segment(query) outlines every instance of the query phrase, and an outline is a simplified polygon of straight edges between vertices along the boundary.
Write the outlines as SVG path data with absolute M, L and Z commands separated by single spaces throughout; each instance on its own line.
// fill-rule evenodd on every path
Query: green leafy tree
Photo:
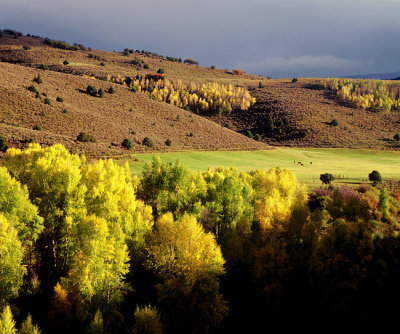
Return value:
M 203 174 L 207 185 L 207 194 L 205 206 L 210 211 L 207 215 L 207 229 L 211 230 L 216 236 L 219 244 L 224 245 L 223 241 L 227 240 L 236 228 L 236 224 L 244 219 L 251 222 L 253 215 L 253 208 L 251 204 L 253 193 L 250 182 L 250 178 L 243 173 L 239 173 L 236 168 L 225 169 L 220 167 L 216 169 L 211 168 Z
M 368 176 L 369 180 L 375 184 L 380 183 L 382 180 L 381 174 L 377 170 L 373 170 Z
M 23 282 L 23 278 L 26 272 L 26 268 L 22 265 L 24 251 L 23 247 L 18 237 L 17 231 L 4 215 L 0 213 L 0 306 L 4 306 L 9 299 L 18 296 L 19 290 Z
M 138 191 L 138 197 L 142 199 L 148 204 L 152 206 L 154 216 L 157 217 L 161 214 L 167 212 L 171 212 L 176 216 L 181 216 L 184 212 L 197 213 L 200 211 L 201 203 L 201 198 L 204 198 L 206 191 L 206 185 L 201 173 L 190 173 L 188 169 L 177 160 L 174 164 L 163 163 L 159 157 L 155 156 L 151 164 L 146 164 L 144 168 L 143 175 Z
M 382 212 L 383 218 L 384 219 L 386 220 L 389 214 L 389 210 L 390 204 L 389 205 L 390 198 L 385 188 L 380 190 L 379 198 L 378 209 Z
M 320 180 L 325 184 L 330 184 L 333 180 L 334 182 L 335 178 L 332 174 L 328 173 L 325 173 L 320 175 Z

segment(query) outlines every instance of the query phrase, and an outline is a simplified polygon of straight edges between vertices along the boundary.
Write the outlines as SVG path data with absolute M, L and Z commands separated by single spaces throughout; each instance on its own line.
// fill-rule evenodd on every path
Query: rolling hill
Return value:
M 398 112 L 375 113 L 356 108 L 350 104 L 341 102 L 334 94 L 323 89 L 320 79 L 299 79 L 296 83 L 289 79 L 272 80 L 240 71 L 209 68 L 183 63 L 174 58 L 163 57 L 146 51 L 126 49 L 121 52 L 113 52 L 93 50 L 79 46 L 71 46 L 37 37 L 3 34 L 0 38 L 0 134 L 13 146 L 21 147 L 31 140 L 46 145 L 61 143 L 73 151 L 83 151 L 90 156 L 120 155 L 129 152 L 179 151 L 190 150 L 249 150 L 266 149 L 272 146 L 369 148 L 398 150 L 399 144 L 392 139 L 394 134 L 400 131 L 400 116 Z M 230 113 L 202 112 L 198 114 L 166 103 L 157 101 L 142 93 L 132 91 L 128 86 L 106 81 L 107 76 L 122 78 L 149 75 L 160 71 L 169 80 L 186 84 L 214 82 L 248 89 L 257 102 L 247 111 L 234 111 Z M 103 98 L 88 95 L 85 90 L 88 84 L 107 91 L 113 86 L 115 94 L 106 93 Z M 76 137 L 82 132 L 94 137 L 95 143 L 79 142 Z M 125 137 L 133 141 L 133 151 L 126 151 L 120 144 Z M 142 144 L 145 137 L 151 138 L 155 145 L 152 149 Z M 39 73 L 43 82 L 39 84 L 32 81 Z M 39 93 L 41 100 L 29 88 L 32 84 Z M 248 138 L 251 134 L 262 142 Z M 50 100 L 51 105 L 45 103 L 46 98 Z M 170 138 L 170 147 L 165 143 Z
M 127 58 L 116 52 L 95 52 L 103 57 L 110 59 L 105 67 L 88 56 L 93 51 L 77 51 L 61 50 L 44 45 L 42 39 L 29 37 L 20 37 L 16 39 L 4 35 L 0 40 L 0 125 L 0 133 L 13 146 L 21 146 L 31 140 L 46 145 L 61 143 L 73 151 L 84 151 L 89 155 L 110 155 L 121 154 L 125 152 L 120 144 L 125 137 L 133 142 L 133 151 L 198 150 L 244 150 L 268 148 L 265 144 L 257 142 L 186 110 L 164 103 L 155 101 L 145 94 L 132 92 L 128 87 L 88 77 L 94 75 L 98 76 L 108 73 L 115 75 L 133 75 L 137 72 L 132 66 L 123 62 Z M 115 94 L 106 94 L 104 98 L 89 96 L 85 91 L 88 84 L 106 90 L 114 86 Z M 173 73 L 176 64 L 167 61 L 161 62 L 155 57 L 137 56 L 146 59 L 151 67 L 165 65 L 166 71 Z M 96 138 L 96 143 L 83 143 L 76 140 L 81 131 Z M 141 144 L 145 136 L 153 140 L 155 147 L 149 148 Z M 35 86 L 42 98 L 36 98 L 35 93 L 28 90 L 31 85 Z M 39 64 L 46 64 L 50 70 L 38 70 Z M 39 74 L 42 80 L 40 85 L 32 80 Z M 168 138 L 172 142 L 171 147 L 164 144 Z M 51 105 L 44 103 L 46 97 L 51 101 Z M 65 59 L 69 60 L 69 66 L 63 65 Z M 31 50 L 23 49 L 29 43 Z M 229 77 L 222 72 L 221 79 Z M 204 73 L 195 69 L 201 77 Z M 191 65 L 178 64 L 183 68 Z M 63 102 L 57 102 L 57 97 L 61 98 Z M 183 70 L 182 78 L 186 77 Z

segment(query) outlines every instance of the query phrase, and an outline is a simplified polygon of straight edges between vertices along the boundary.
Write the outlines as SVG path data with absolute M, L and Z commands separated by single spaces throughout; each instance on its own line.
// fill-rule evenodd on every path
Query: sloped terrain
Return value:
M 101 74 L 104 66 L 90 64 L 93 60 L 88 58 L 89 51 L 69 51 L 56 49 L 40 45 L 35 46 L 35 39 L 24 38 L 24 43 L 30 41 L 32 46 L 31 50 L 23 50 L 21 45 L 13 44 L 17 41 L 3 36 L 1 40 L 6 40 L 11 44 L 3 43 L 0 52 L 3 62 L 0 62 L 0 134 L 13 146 L 22 146 L 30 140 L 46 145 L 61 143 L 73 151 L 82 151 L 91 156 L 100 156 L 127 153 L 120 145 L 125 137 L 133 142 L 133 152 L 151 151 L 198 150 L 236 150 L 267 149 L 267 145 L 257 142 L 197 115 L 165 103 L 154 101 L 145 94 L 133 92 L 124 86 L 78 75 L 76 68 L 80 66 L 60 65 L 70 70 L 58 72 L 55 63 L 69 58 L 70 64 L 81 62 L 84 74 L 90 68 L 100 68 L 96 75 Z M 89 96 L 85 91 L 88 84 L 107 91 L 112 86 L 115 90 L 114 94 L 105 94 L 104 98 Z M 80 131 L 91 135 L 96 139 L 96 143 L 83 143 L 76 140 Z M 156 147 L 149 148 L 141 144 L 145 137 L 151 138 Z M 123 66 L 112 64 L 117 70 L 108 72 L 128 75 Z M 41 99 L 35 97 L 35 93 L 27 89 L 33 84 L 41 94 Z M 49 65 L 52 70 L 41 70 L 36 67 L 41 63 Z M 32 81 L 39 73 L 42 79 L 41 85 Z M 51 105 L 43 103 L 46 97 L 51 100 Z M 164 144 L 168 138 L 172 142 L 171 147 Z M 56 102 L 57 97 L 61 97 L 64 102 Z M 123 57 L 115 53 L 117 58 Z M 21 60 L 13 63 L 13 59 Z
M 396 111 L 386 112 L 373 112 L 354 107 L 351 103 L 344 103 L 337 98 L 335 94 L 323 89 L 321 85 L 321 79 L 301 79 L 293 84 L 290 79 L 282 79 L 263 82 L 264 88 L 254 88 L 250 93 L 257 98 L 257 102 L 249 111 L 234 113 L 220 117 L 213 115 L 208 117 L 221 125 L 228 125 L 238 132 L 245 133 L 249 130 L 254 134 L 260 134 L 263 141 L 271 145 L 280 146 L 305 147 L 339 147 L 352 148 L 399 149 L 399 143 L 393 139 L 394 134 L 400 132 L 400 113 Z M 267 123 L 270 118 L 273 122 L 273 130 Z M 337 126 L 333 125 L 332 120 L 337 120 Z
M 12 145 L 20 146 L 30 139 L 48 145 L 59 141 L 72 150 L 83 150 L 90 155 L 110 155 L 126 153 L 120 145 L 123 138 L 128 138 L 134 142 L 133 151 L 228 150 L 241 150 L 264 149 L 270 146 L 399 149 L 399 144 L 392 137 L 400 131 L 400 113 L 395 111 L 377 113 L 356 108 L 352 105 L 341 101 L 334 94 L 323 89 L 320 79 L 301 79 L 297 82 L 287 79 L 273 80 L 240 72 L 209 68 L 172 61 L 145 51 L 113 52 L 84 49 L 76 51 L 59 49 L 46 45 L 42 38 L 26 37 L 15 38 L 4 34 L 0 39 L 0 132 Z M 257 101 L 250 110 L 219 114 L 213 113 L 198 115 L 152 99 L 141 93 L 134 93 L 125 86 L 98 79 L 109 76 L 132 77 L 156 73 L 161 69 L 168 80 L 186 82 L 216 82 L 248 88 Z M 84 91 L 89 84 L 105 90 L 112 86 L 116 89 L 116 94 L 106 94 L 104 98 L 88 96 Z M 33 83 L 42 95 L 46 93 L 52 102 L 52 106 L 44 105 L 44 95 L 40 101 L 27 88 Z M 81 131 L 96 137 L 97 143 L 80 143 L 75 139 Z M 155 148 L 150 149 L 142 145 L 142 141 L 147 136 L 155 142 Z M 246 138 L 249 131 L 265 144 Z M 44 83 L 38 84 L 31 82 L 40 73 Z M 63 97 L 64 103 L 56 102 L 56 96 Z M 49 70 L 39 70 L 41 64 L 48 66 Z M 164 144 L 168 138 L 172 141 L 171 147 Z M 39 125 L 42 131 L 32 130 Z

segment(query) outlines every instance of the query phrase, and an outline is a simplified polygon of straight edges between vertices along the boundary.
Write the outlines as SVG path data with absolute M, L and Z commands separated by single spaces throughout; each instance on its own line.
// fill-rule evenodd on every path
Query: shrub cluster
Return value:
M 105 90 L 102 88 L 101 88 L 97 90 L 94 86 L 90 85 L 88 85 L 86 89 L 86 93 L 91 96 L 97 96 L 103 98 L 105 95 Z
M 0 151 L 2 152 L 6 152 L 9 147 L 9 146 L 6 140 L 3 136 L 0 136 Z
M 78 136 L 77 137 L 77 141 L 82 142 L 91 142 L 95 143 L 96 141 L 95 137 L 91 135 L 84 132 L 80 132 Z
M 44 44 L 45 44 L 52 47 L 61 49 L 66 50 L 70 50 L 74 51 L 81 50 L 86 50 L 86 48 L 84 45 L 75 43 L 72 45 L 64 41 L 54 40 L 47 38 L 44 39 Z
M 49 70 L 49 66 L 44 64 L 40 64 L 38 68 L 44 70 Z
M 23 33 L 12 29 L 3 29 L 2 32 L 3 33 L 7 35 L 10 35 L 16 37 L 22 37 L 23 35 Z
M 121 142 L 121 146 L 127 148 L 125 149 L 129 149 L 128 150 L 133 148 L 133 144 L 131 140 L 127 138 L 126 138 Z
M 43 81 L 40 75 L 41 74 L 38 74 L 34 77 L 33 81 L 39 84 L 41 84 Z
M 154 147 L 154 144 L 151 138 L 147 137 L 145 137 L 142 142 L 142 145 L 146 146 L 151 148 Z

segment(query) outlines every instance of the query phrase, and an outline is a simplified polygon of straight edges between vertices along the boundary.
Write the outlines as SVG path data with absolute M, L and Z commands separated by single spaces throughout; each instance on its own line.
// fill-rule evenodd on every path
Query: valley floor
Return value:
M 321 184 L 319 177 L 321 173 L 330 173 L 336 176 L 335 184 L 342 183 L 359 183 L 368 181 L 368 174 L 373 170 L 377 170 L 381 173 L 384 180 L 391 179 L 400 180 L 400 152 L 367 150 L 341 149 L 291 148 L 278 148 L 273 150 L 263 151 L 217 152 L 219 151 L 166 153 L 160 154 L 162 160 L 166 162 L 173 162 L 178 159 L 190 169 L 204 171 L 212 166 L 235 167 L 241 171 L 248 171 L 260 168 L 267 170 L 274 167 L 286 168 L 292 170 L 300 181 L 312 186 Z M 134 154 L 129 161 L 131 170 L 135 173 L 140 173 L 145 163 L 152 160 L 154 154 Z

